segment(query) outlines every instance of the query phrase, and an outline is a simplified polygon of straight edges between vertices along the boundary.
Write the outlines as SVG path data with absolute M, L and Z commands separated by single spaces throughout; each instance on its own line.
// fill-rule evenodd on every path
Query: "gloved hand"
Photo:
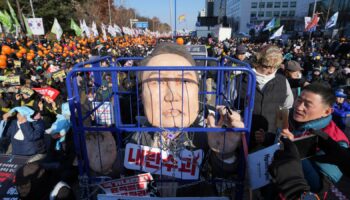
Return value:
M 325 152 L 325 155 L 316 156 L 311 158 L 311 160 L 324 163 L 328 163 L 337 165 L 340 170 L 348 177 L 350 177 L 350 149 L 342 147 L 325 133 L 323 131 L 319 130 L 315 131 L 316 130 L 310 132 L 320 137 L 319 138 L 318 147 Z
M 269 167 L 269 171 L 272 177 L 274 182 L 282 194 L 286 199 L 297 199 L 305 192 L 309 192 L 310 188 L 304 178 L 303 172 L 300 160 L 300 156 L 296 146 L 291 140 L 282 137 L 281 141 L 283 145 L 283 151 L 282 149 L 275 152 L 273 160 Z

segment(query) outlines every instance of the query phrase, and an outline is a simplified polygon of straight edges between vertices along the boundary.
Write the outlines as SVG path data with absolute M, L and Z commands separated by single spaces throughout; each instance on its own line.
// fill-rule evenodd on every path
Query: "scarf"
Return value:
M 275 78 L 275 77 L 277 70 L 273 73 L 269 75 L 264 75 L 257 72 L 256 69 L 253 68 L 252 70 L 255 72 L 256 76 L 256 82 L 259 84 L 257 84 L 261 91 L 263 89 L 266 84 L 267 83 L 274 78 Z
M 293 119 L 293 109 L 291 109 L 289 115 L 289 125 L 291 128 L 293 135 L 298 136 L 300 136 L 306 132 L 311 129 L 314 130 L 319 130 L 324 128 L 330 123 L 332 119 L 332 115 L 329 115 L 329 116 L 317 119 L 307 122 L 298 122 Z

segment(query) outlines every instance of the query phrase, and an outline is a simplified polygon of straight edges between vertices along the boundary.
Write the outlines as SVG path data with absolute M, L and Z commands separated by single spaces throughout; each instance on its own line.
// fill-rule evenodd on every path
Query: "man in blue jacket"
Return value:
M 16 107 L 12 109 L 2 117 L 6 121 L 8 121 L 8 118 L 16 113 L 16 118 L 7 122 L 9 123 L 3 134 L 10 138 L 11 143 L 12 147 L 12 155 L 31 156 L 33 157 L 28 162 L 33 162 L 37 160 L 41 159 L 45 156 L 46 150 L 44 140 L 45 127 L 43 122 L 40 118 L 39 113 L 35 114 L 35 111 L 26 106 Z

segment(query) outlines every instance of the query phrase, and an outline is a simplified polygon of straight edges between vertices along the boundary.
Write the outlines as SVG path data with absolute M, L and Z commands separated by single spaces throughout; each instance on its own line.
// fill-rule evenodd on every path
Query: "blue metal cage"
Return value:
M 81 198 L 88 199 L 91 195 L 92 191 L 90 186 L 96 181 L 97 173 L 91 173 L 86 143 L 86 133 L 110 132 L 115 137 L 118 150 L 118 156 L 124 156 L 120 149 L 125 149 L 125 139 L 131 133 L 163 132 L 165 127 L 156 127 L 148 125 L 143 113 L 140 89 L 141 81 L 139 77 L 142 72 L 153 71 L 159 73 L 167 71 L 182 72 L 182 105 L 184 94 L 184 73 L 190 71 L 197 72 L 199 85 L 198 100 L 200 111 L 215 110 L 216 105 L 223 105 L 241 113 L 244 128 L 233 128 L 223 127 L 209 128 L 204 124 L 196 126 L 182 127 L 166 127 L 166 131 L 172 132 L 203 133 L 213 132 L 217 133 L 234 132 L 242 133 L 242 146 L 239 151 L 237 176 L 234 180 L 235 184 L 235 199 L 243 199 L 243 191 L 245 176 L 246 158 L 251 124 L 252 112 L 254 106 L 255 76 L 249 65 L 229 57 L 224 57 L 240 66 L 230 67 L 224 66 L 223 61 L 213 58 L 194 57 L 195 60 L 205 60 L 208 66 L 177 67 L 123 66 L 119 64 L 131 60 L 137 62 L 142 60 L 142 57 L 128 57 L 113 59 L 107 56 L 75 65 L 73 70 L 68 73 L 66 80 L 66 84 L 68 91 L 68 100 L 71 112 L 72 129 L 74 136 L 75 150 L 77 155 L 79 168 L 81 192 Z M 244 96 L 238 97 L 240 88 L 235 88 L 235 82 L 241 82 L 243 78 L 247 80 L 248 88 Z M 177 182 L 187 183 L 186 180 L 176 179 Z M 207 80 L 210 80 L 214 84 L 208 85 Z M 157 80 L 160 85 L 160 74 Z M 220 179 L 215 182 L 225 182 Z M 214 114 L 218 118 L 218 112 Z M 161 181 L 170 181 L 166 179 Z

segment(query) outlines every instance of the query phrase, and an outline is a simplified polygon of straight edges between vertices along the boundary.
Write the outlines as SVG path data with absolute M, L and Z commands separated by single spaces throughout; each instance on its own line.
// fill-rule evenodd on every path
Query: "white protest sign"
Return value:
M 42 18 L 29 18 L 27 19 L 29 27 L 32 31 L 33 34 L 36 35 L 43 35 L 45 34 L 44 29 L 43 22 Z
M 156 174 L 170 176 L 185 180 L 198 180 L 199 176 L 200 167 L 203 159 L 203 151 L 201 150 L 190 151 L 185 149 L 180 152 L 179 157 L 175 155 L 168 151 L 161 150 L 160 148 L 144 146 L 130 143 L 126 145 L 125 151 L 124 166 L 128 169 L 139 170 Z
M 229 28 L 220 27 L 219 30 L 218 37 L 219 41 L 223 41 L 224 40 L 229 39 L 231 38 L 231 34 L 232 30 L 233 29 Z
M 270 175 L 268 171 L 268 166 L 271 164 L 274 153 L 281 147 L 278 143 L 271 146 L 258 151 L 250 154 L 248 156 L 248 169 L 250 180 L 250 186 L 252 189 L 256 189 L 264 186 L 270 183 Z
M 141 174 L 134 176 L 126 177 L 101 183 L 99 186 L 106 194 L 115 194 L 129 196 L 145 196 L 150 195 L 150 193 L 148 189 L 148 185 L 153 179 L 152 175 L 149 173 L 144 173 L 146 174 Z
M 113 106 L 112 108 L 111 102 L 92 102 L 92 107 L 93 109 L 97 107 L 98 107 L 96 111 L 94 112 L 94 116 L 97 124 L 102 125 L 110 125 L 114 123 Z M 103 104 L 100 106 L 98 105 Z

